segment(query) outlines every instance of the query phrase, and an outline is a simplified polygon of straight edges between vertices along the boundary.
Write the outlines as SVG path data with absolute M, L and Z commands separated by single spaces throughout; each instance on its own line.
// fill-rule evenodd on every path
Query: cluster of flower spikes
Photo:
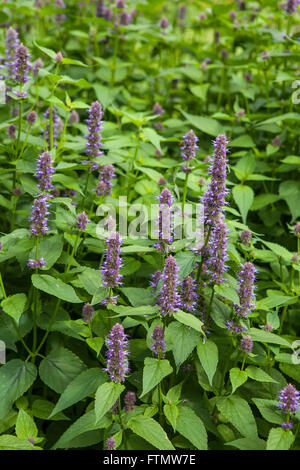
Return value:
M 30 55 L 26 47 L 21 43 L 17 48 L 15 53 L 15 57 L 13 73 L 14 73 L 13 79 L 16 83 L 20 85 L 20 87 L 28 81 L 28 73 L 31 67 L 29 60 Z M 15 93 L 20 98 L 25 98 L 28 94 L 24 91 L 20 90 Z
M 180 308 L 189 311 L 193 311 L 196 309 L 196 305 L 198 296 L 196 290 L 196 282 L 191 275 L 187 275 L 181 283 L 180 298 Z
M 101 140 L 101 136 L 100 132 L 103 127 L 101 119 L 102 119 L 103 113 L 101 105 L 98 101 L 92 102 L 92 104 L 88 112 L 89 113 L 89 117 L 86 121 L 88 125 L 88 133 L 86 136 L 87 141 L 86 144 L 86 148 L 85 153 L 89 156 L 92 161 L 97 157 L 103 154 L 103 153 L 100 149 L 102 145 Z M 90 161 L 87 163 L 91 163 Z
M 300 0 L 287 0 L 284 4 L 283 2 L 283 7 L 287 14 L 289 15 L 293 15 L 296 11 L 297 7 L 300 3 Z
M 14 75 L 15 63 L 15 58 L 16 50 L 19 45 L 19 42 L 18 33 L 14 28 L 10 27 L 9 27 L 6 33 L 5 50 L 5 54 L 6 56 L 4 65 L 6 66 L 6 71 L 5 78 L 8 80 L 12 80 Z
M 37 165 L 35 176 L 38 180 L 38 185 L 39 190 L 43 193 L 48 193 L 53 187 L 51 180 L 52 180 L 52 176 L 55 172 L 55 170 L 52 166 L 51 154 L 47 151 L 41 154 L 38 160 Z
M 240 302 L 240 305 L 234 305 L 236 313 L 240 317 L 247 318 L 248 314 L 254 310 L 255 306 L 255 297 L 254 292 L 256 287 L 255 284 L 255 274 L 256 270 L 252 262 L 246 262 L 242 267 L 239 273 L 238 282 L 239 280 L 239 285 L 238 294 Z
M 111 331 L 105 341 L 107 348 L 106 356 L 107 360 L 107 366 L 104 370 L 108 373 L 111 381 L 117 383 L 125 382 L 125 378 L 129 371 L 128 362 L 128 343 L 127 336 L 122 325 L 117 323 L 112 327 Z
M 173 240 L 172 229 L 172 207 L 173 197 L 169 189 L 165 188 L 158 197 L 159 201 L 159 206 L 158 223 L 157 221 L 158 229 L 158 242 L 153 246 L 160 252 L 164 254 L 167 250 L 166 246 L 171 244 Z
M 99 196 L 107 196 L 111 194 L 112 188 L 112 180 L 114 176 L 114 166 L 110 164 L 107 165 L 103 166 L 102 166 L 98 168 L 99 174 L 99 178 L 96 190 L 96 194 Z
M 56 140 L 58 136 L 59 124 L 58 115 L 56 110 L 53 106 L 52 111 L 52 132 L 53 146 L 56 147 Z M 45 130 L 44 137 L 47 143 L 48 148 L 51 148 L 50 135 L 50 122 L 48 122 L 45 127 Z M 50 108 L 48 108 L 44 114 L 44 116 L 47 120 L 47 122 L 50 118 Z
M 287 415 L 287 422 L 282 422 L 282 427 L 285 429 L 292 429 L 292 420 L 290 416 L 294 414 L 298 411 L 299 405 L 300 393 L 292 384 L 288 384 L 279 392 L 278 401 L 278 407 L 283 413 Z
M 103 281 L 103 285 L 109 288 L 114 288 L 120 285 L 122 277 L 119 271 L 122 265 L 120 254 L 120 249 L 122 241 L 118 232 L 112 232 L 106 240 L 107 245 L 104 263 L 101 268 L 102 277 Z

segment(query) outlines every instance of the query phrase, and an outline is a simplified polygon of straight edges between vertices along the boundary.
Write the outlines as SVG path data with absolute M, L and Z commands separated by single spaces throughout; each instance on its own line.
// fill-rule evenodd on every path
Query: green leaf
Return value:
M 253 366 L 248 366 L 246 369 L 246 371 L 249 377 L 254 380 L 261 382 L 268 382 L 279 383 L 275 380 L 268 374 L 261 369 L 257 367 Z
M 200 340 L 197 346 L 197 353 L 201 364 L 207 375 L 210 385 L 212 385 L 212 381 L 217 368 L 218 360 L 219 359 L 218 354 L 218 349 L 215 343 L 209 339 L 204 342 Z
M 168 360 L 165 359 L 161 360 L 153 358 L 145 357 L 145 363 L 143 373 L 143 390 L 141 396 L 143 396 L 151 390 L 159 383 L 160 383 L 163 378 L 172 373 L 173 369 L 170 364 Z
M 186 406 L 179 406 L 179 414 L 177 420 L 176 426 L 176 430 L 183 436 L 187 439 L 199 450 L 207 450 L 207 434 L 204 426 L 201 420 L 192 409 Z
M 53 266 L 60 256 L 63 248 L 63 244 L 62 237 L 58 235 L 53 235 L 55 236 L 50 236 L 42 238 L 39 243 L 39 249 L 38 251 L 39 257 L 43 257 L 45 260 L 45 267 L 42 269 L 49 269 Z M 30 257 L 34 259 L 35 257 L 35 248 L 31 251 Z
M 291 430 L 285 430 L 282 428 L 274 428 L 270 430 L 270 431 L 267 442 L 267 450 L 289 450 L 294 441 L 295 438 Z
M 33 43 L 37 48 L 48 56 L 52 59 L 54 60 L 56 58 L 57 54 L 57 52 L 56 52 L 51 49 L 40 46 L 36 41 L 33 41 Z
M 265 420 L 271 423 L 277 424 L 281 424 L 283 420 L 282 412 L 278 409 L 278 403 L 276 400 L 272 400 L 257 398 L 253 398 L 252 400 L 258 408 L 261 414 Z
M 200 336 L 198 332 L 194 330 L 183 324 L 177 322 L 173 322 L 168 326 L 168 331 L 172 337 L 173 346 L 172 350 L 174 357 L 177 369 L 185 361 L 192 352 L 196 346 L 199 340 Z
M 16 436 L 4 434 L 0 436 L 0 450 L 36 450 L 40 449 L 38 447 L 34 447 L 34 445 L 26 439 L 20 439 Z
M 252 338 L 253 341 L 256 341 L 266 343 L 272 343 L 277 344 L 288 347 L 291 347 L 291 343 L 277 335 L 271 332 L 270 332 L 255 328 L 249 328 L 248 332 Z
M 280 368 L 283 373 L 300 383 L 300 364 L 280 364 Z
M 198 331 L 203 334 L 202 327 L 203 324 L 198 318 L 191 314 L 185 312 L 179 309 L 174 312 L 173 317 L 178 321 Z
M 182 110 L 180 110 L 181 112 L 193 127 L 195 127 L 200 130 L 204 133 L 215 137 L 218 135 L 223 133 L 223 128 L 221 124 L 217 121 L 216 120 L 211 118 L 198 116 L 187 113 Z
M 162 150 L 160 144 L 161 141 L 164 140 L 154 129 L 150 128 L 143 128 L 143 134 L 147 141 L 150 141 L 156 149 L 162 152 Z
M 19 320 L 22 314 L 25 310 L 25 306 L 27 301 L 27 296 L 23 293 L 19 293 L 21 294 L 17 294 L 10 296 L 6 299 L 5 299 L 1 302 L 1 306 L 6 314 L 7 314 L 11 317 L 16 321 L 17 325 L 19 324 Z
M 235 440 L 230 442 L 226 442 L 225 445 L 232 446 L 237 448 L 240 450 L 250 450 L 254 451 L 261 450 L 266 450 L 266 442 L 262 439 L 258 438 L 254 438 L 246 437 L 248 438 L 243 438 Z
M 149 417 L 143 415 L 139 415 L 130 419 L 128 423 L 128 427 L 136 434 L 144 439 L 154 446 L 156 449 L 163 450 L 175 450 L 167 435 L 162 427 L 153 419 Z
M 216 401 L 217 407 L 222 414 L 243 436 L 248 437 L 257 437 L 257 432 L 256 423 L 250 407 L 246 401 L 238 396 L 233 395 L 228 397 L 218 397 Z
M 41 361 L 39 368 L 39 374 L 42 381 L 52 389 L 59 393 L 63 393 L 65 389 L 86 367 L 81 360 L 69 350 L 61 347 L 54 349 Z
M 82 439 L 79 446 L 77 438 L 80 436 L 86 436 L 93 431 L 97 431 L 92 435 L 96 437 L 93 440 L 93 444 L 99 443 L 103 438 L 102 434 L 99 430 L 103 428 L 107 428 L 111 423 L 111 419 L 103 417 L 99 423 L 95 424 L 95 411 L 96 410 L 92 409 L 79 418 L 65 431 L 52 448 L 54 450 L 60 448 L 86 447 L 87 443 L 86 439 Z
M 179 414 L 178 407 L 173 403 L 169 403 L 171 404 L 166 404 L 163 409 L 164 411 L 164 413 L 167 419 L 173 428 L 173 429 L 175 433 L 177 420 Z
M 253 148 L 254 146 L 255 148 L 255 144 L 253 140 L 250 136 L 246 135 L 241 135 L 243 136 L 240 136 L 230 142 L 230 147 Z
M 125 287 L 127 288 L 122 288 L 120 289 L 122 293 L 126 296 L 133 307 L 138 307 L 148 305 L 152 305 L 154 302 L 153 296 L 152 292 L 148 289 L 132 287 Z
M 237 388 L 247 381 L 248 377 L 248 375 L 246 371 L 243 371 L 238 368 L 232 368 L 230 371 L 230 379 L 232 386 L 232 394 L 234 393 Z
M 0 371 L 0 419 L 4 417 L 8 412 L 15 401 L 26 392 L 35 380 L 37 373 L 36 368 L 33 364 L 24 362 L 19 359 L 14 359 L 1 366 Z
M 299 203 L 300 197 L 300 185 L 298 181 L 286 180 L 280 184 L 279 191 L 280 197 L 284 199 L 286 202 L 292 215 L 292 220 L 296 220 L 300 215 L 300 207 Z
M 44 275 L 37 274 L 33 274 L 31 278 L 32 280 L 32 284 L 38 289 L 65 301 L 72 303 L 81 303 L 83 302 L 77 295 L 73 287 L 66 284 L 64 282 L 49 275 L 44 274 Z
M 50 418 L 59 412 L 69 407 L 83 399 L 89 396 L 94 394 L 99 386 L 105 382 L 106 377 L 102 370 L 98 368 L 91 368 L 82 372 L 71 382 L 69 384 L 63 392 L 58 401 L 50 416 Z
M 179 269 L 178 278 L 179 281 L 183 281 L 185 277 L 189 275 L 193 270 L 195 266 L 195 257 L 193 252 L 189 251 L 183 252 L 181 251 L 176 254 L 175 258 Z
M 215 292 L 218 296 L 223 297 L 238 305 L 240 304 L 240 301 L 236 290 L 231 286 L 227 283 L 223 283 L 215 286 Z
M 35 439 L 38 435 L 38 430 L 32 417 L 27 413 L 24 410 L 20 409 L 18 415 L 15 430 L 16 430 L 16 434 L 19 439 L 26 439 L 30 438 Z
M 243 223 L 246 223 L 248 211 L 252 205 L 254 198 L 254 191 L 249 186 L 241 185 L 237 185 L 233 188 L 232 192 L 234 200 L 236 203 L 239 209 L 242 216 Z
M 109 382 L 103 384 L 99 386 L 96 393 L 95 402 L 95 411 L 96 423 L 99 423 L 103 417 L 113 406 L 118 399 L 125 387 L 119 383 Z

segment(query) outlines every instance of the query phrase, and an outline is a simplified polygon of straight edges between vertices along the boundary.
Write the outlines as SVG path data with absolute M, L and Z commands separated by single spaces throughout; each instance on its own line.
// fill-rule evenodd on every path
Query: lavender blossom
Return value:
M 38 259 L 29 259 L 28 262 L 27 266 L 30 268 L 35 269 L 42 269 L 45 265 L 46 263 L 44 258 L 42 257 Z
M 196 306 L 197 293 L 196 292 L 196 283 L 194 279 L 190 275 L 186 277 L 185 278 L 181 284 L 180 301 L 180 305 L 182 309 L 189 311 L 194 311 Z
M 254 310 L 255 306 L 254 302 L 255 298 L 254 292 L 255 286 L 254 287 L 255 275 L 255 266 L 250 262 L 246 262 L 239 273 L 239 287 L 238 294 L 240 301 L 240 306 L 235 305 L 235 309 L 238 315 L 245 318 Z
M 242 244 L 248 247 L 250 246 L 250 243 L 252 239 L 252 234 L 251 232 L 247 230 L 243 230 L 241 233 L 240 237 Z
M 299 4 L 300 3 L 299 0 L 289 0 L 283 4 L 283 7 L 287 14 L 289 15 L 293 15 L 296 11 L 297 7 Z
M 279 393 L 278 400 L 278 408 L 282 410 L 283 413 L 287 414 L 292 413 L 296 413 L 299 407 L 300 392 L 291 384 L 289 384 L 283 388 Z
M 240 347 L 243 352 L 247 354 L 251 354 L 252 352 L 253 346 L 253 342 L 251 336 L 244 336 L 241 340 Z
M 79 120 L 79 115 L 77 111 L 73 109 L 70 114 L 69 118 L 69 122 L 70 124 L 79 123 L 80 119 Z
M 152 281 L 150 281 L 150 285 L 154 290 L 155 291 L 157 290 L 158 284 L 161 278 L 162 272 L 159 270 L 156 271 L 156 272 L 152 274 Z
M 54 148 L 56 145 L 56 139 L 58 135 L 58 132 L 59 124 L 57 112 L 55 108 L 52 108 L 52 124 L 53 144 Z M 45 131 L 45 139 L 49 148 L 51 147 L 50 136 L 50 124 L 49 122 L 46 126 Z M 47 120 L 50 119 L 50 109 L 48 108 L 46 112 L 45 111 L 44 116 Z
M 15 134 L 16 130 L 16 128 L 14 124 L 10 124 L 8 127 L 8 133 L 9 137 L 13 140 L 15 140 L 16 136 Z
M 267 331 L 272 332 L 273 328 L 271 324 L 268 322 L 264 325 L 264 330 Z
M 120 252 L 120 248 L 122 241 L 118 232 L 113 232 L 107 240 L 106 238 L 107 246 L 105 260 L 101 268 L 101 272 L 103 277 L 103 285 L 107 287 L 112 288 L 117 287 L 121 282 L 122 276 L 119 272 L 122 265 L 121 261 Z
M 223 212 L 225 203 L 225 197 L 227 193 L 226 186 L 226 169 L 227 157 L 226 159 L 228 141 L 225 135 L 219 135 L 214 142 L 214 148 L 215 148 L 213 160 L 210 167 L 209 172 L 211 175 L 211 181 L 209 186 L 203 197 L 204 213 L 204 223 L 211 226 L 215 224 L 219 214 Z
M 164 358 L 165 356 L 165 351 L 166 347 L 164 338 L 165 338 L 164 330 L 162 326 L 158 325 L 157 324 L 154 328 L 153 333 L 151 337 L 154 341 L 154 343 L 151 347 L 152 351 L 153 351 L 154 355 L 160 358 Z
M 195 158 L 196 150 L 198 147 L 197 145 L 198 139 L 194 133 L 192 129 L 182 138 L 184 139 L 181 143 L 182 150 L 181 155 L 184 161 L 185 160 L 191 160 Z
M 38 75 L 39 70 L 43 68 L 44 66 L 43 62 L 40 58 L 38 59 L 34 62 L 34 63 L 32 67 L 32 72 L 34 77 L 36 78 Z
M 90 221 L 88 218 L 87 214 L 84 212 L 83 212 L 77 215 L 77 221 L 75 225 L 78 228 L 82 231 L 85 231 L 86 229 L 87 223 L 91 222 Z
M 116 443 L 114 438 L 112 437 L 111 437 L 106 440 L 106 450 L 110 450 L 108 451 L 115 450 L 116 448 Z
M 161 105 L 160 105 L 157 101 L 153 107 L 152 112 L 153 110 L 153 114 L 158 115 L 160 115 L 164 113 L 165 112 Z
M 160 294 L 159 295 L 159 303 L 161 310 L 161 314 L 164 315 L 168 314 L 170 317 L 174 312 L 180 301 L 178 292 L 177 288 L 178 278 L 178 267 L 175 258 L 170 254 L 165 261 L 165 265 L 163 275 L 163 282 Z
M 34 111 L 30 111 L 27 115 L 27 121 L 30 126 L 34 124 L 36 122 L 37 116 L 36 112 Z
M 96 17 L 101 18 L 105 17 L 104 16 L 105 10 L 105 4 L 103 0 L 98 0 L 96 4 Z
M 38 180 L 38 185 L 37 185 L 41 192 L 46 192 L 52 189 L 54 187 L 53 186 L 51 182 L 53 173 L 55 172 L 54 168 L 52 166 L 51 154 L 50 153 L 46 151 L 46 152 L 42 153 L 38 160 L 35 176 Z
M 30 220 L 32 223 L 30 228 L 32 233 L 34 237 L 39 237 L 45 234 L 49 229 L 47 225 L 48 220 L 47 216 L 49 215 L 48 209 L 49 205 L 47 199 L 48 195 L 43 194 L 35 199 L 33 205 L 32 210 L 32 214 Z
M 6 77 L 9 81 L 13 78 L 15 66 L 15 56 L 16 50 L 19 45 L 18 32 L 14 29 L 11 26 L 7 31 L 6 36 L 5 47 L 6 61 L 5 59 L 6 71 Z
M 223 215 L 217 222 L 213 230 L 211 238 L 211 245 L 209 250 L 209 254 L 208 263 L 210 275 L 210 283 L 216 284 L 218 285 L 224 282 L 224 274 L 227 268 L 226 266 L 227 254 L 227 237 L 228 231 L 225 224 Z
M 110 165 L 106 165 L 99 168 L 99 181 L 97 185 L 96 194 L 99 196 L 110 195 L 112 190 L 112 180 L 114 176 L 114 169 L 113 165 L 109 164 Z
M 167 18 L 166 17 L 162 17 L 160 21 L 160 25 L 159 23 L 160 28 L 164 29 L 168 28 L 169 24 L 169 22 Z
M 186 6 L 184 5 L 180 5 L 178 11 L 178 17 L 180 20 L 184 20 L 186 15 Z
M 28 60 L 30 56 L 26 47 L 22 44 L 21 44 L 17 47 L 15 55 L 14 74 L 14 79 L 16 83 L 22 84 L 26 83 L 28 80 L 28 74 L 30 67 Z
M 294 227 L 294 231 L 297 236 L 300 236 L 300 222 L 297 222 Z
M 127 336 L 124 332 L 124 328 L 121 324 L 117 323 L 113 327 L 105 342 L 108 349 L 106 354 L 107 360 L 107 368 L 104 370 L 109 373 L 110 380 L 116 383 L 125 381 L 125 375 L 129 372 L 128 363 L 128 345 Z
M 127 11 L 121 11 L 120 14 L 120 25 L 122 26 L 126 26 L 130 24 L 132 20 L 132 16 L 131 14 L 126 12 Z
M 244 327 L 238 323 L 237 323 L 233 321 L 227 321 L 226 324 L 226 326 L 229 331 L 229 332 L 238 334 L 247 331 L 247 328 Z
M 94 309 L 92 305 L 88 302 L 83 305 L 82 314 L 82 318 L 84 322 L 89 323 L 93 317 L 94 315 Z
M 103 153 L 100 149 L 101 145 L 102 147 L 100 130 L 102 129 L 102 121 L 101 121 L 103 114 L 101 105 L 98 101 L 94 101 L 89 110 L 89 118 L 87 121 L 89 134 L 86 136 L 87 140 L 85 153 L 91 157 L 91 158 L 95 158 Z
M 124 1 L 125 0 L 117 0 L 116 3 L 116 8 L 119 9 L 123 9 L 127 8 L 127 6 Z
M 165 244 L 169 245 L 173 242 L 172 229 L 172 208 L 173 197 L 170 191 L 165 187 L 158 198 L 160 203 L 159 205 L 158 226 L 158 242 L 154 246 L 157 250 L 163 253 L 165 252 Z
M 125 411 L 128 413 L 134 411 L 134 407 L 136 400 L 136 395 L 134 392 L 128 391 L 125 396 L 124 400 L 125 404 Z

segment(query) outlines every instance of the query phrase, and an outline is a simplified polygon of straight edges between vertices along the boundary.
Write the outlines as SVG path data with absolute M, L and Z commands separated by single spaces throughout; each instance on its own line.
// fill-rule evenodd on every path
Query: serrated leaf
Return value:
M 95 413 L 96 423 L 99 423 L 103 417 L 113 406 L 118 399 L 125 387 L 119 383 L 109 382 L 103 384 L 99 386 L 96 393 L 95 404 Z
M 149 417 L 143 415 L 139 415 L 130 419 L 128 423 L 128 427 L 136 434 L 146 440 L 156 448 L 160 450 L 175 450 L 167 435 L 162 427 L 153 419 Z
M 72 286 L 70 286 L 59 279 L 53 277 L 49 275 L 43 274 L 44 275 L 38 274 L 33 274 L 31 280 L 32 278 L 32 283 L 36 288 L 49 294 L 55 297 L 71 303 L 81 303 L 83 302 L 77 295 L 75 291 Z
M 218 349 L 215 343 L 209 339 L 204 342 L 201 339 L 197 346 L 197 353 L 201 364 L 207 375 L 210 385 L 212 385 L 212 381 L 217 368 L 218 360 L 219 360 L 218 353 Z
M 295 438 L 291 430 L 286 430 L 282 428 L 274 428 L 270 430 L 270 431 L 267 442 L 267 450 L 289 450 L 294 441 Z
M 173 369 L 170 364 L 168 360 L 164 359 L 161 360 L 153 358 L 146 357 L 145 359 L 143 373 L 143 389 L 141 397 L 153 389 L 157 384 L 161 382 L 163 378 L 172 373 Z
M 176 430 L 183 436 L 187 439 L 199 450 L 207 450 L 207 433 L 202 421 L 196 414 L 192 409 L 186 406 L 179 406 L 179 412 L 176 424 Z
M 218 397 L 216 403 L 218 408 L 222 414 L 243 436 L 248 437 L 257 437 L 257 432 L 256 423 L 250 407 L 246 401 L 238 396 L 233 395 L 228 397 Z
M 243 371 L 238 368 L 232 368 L 230 371 L 230 379 L 232 386 L 232 394 L 234 393 L 237 388 L 247 381 L 248 377 L 248 375 L 246 371 Z

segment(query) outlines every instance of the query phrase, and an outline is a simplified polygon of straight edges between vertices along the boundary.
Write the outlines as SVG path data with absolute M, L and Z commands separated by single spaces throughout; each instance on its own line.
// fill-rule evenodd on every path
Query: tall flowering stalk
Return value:
M 221 216 L 214 227 L 211 239 L 211 243 L 209 256 L 208 263 L 208 267 L 210 274 L 210 279 L 209 281 L 211 284 L 218 285 L 224 282 L 224 274 L 227 268 L 226 265 L 226 261 L 228 257 L 227 252 L 227 237 L 228 231 L 225 224 L 224 217 L 225 216 Z
M 112 327 L 111 331 L 105 341 L 105 343 L 108 349 L 106 354 L 107 360 L 107 366 L 104 370 L 109 374 L 111 382 L 119 383 L 124 382 L 126 375 L 129 371 L 128 362 L 128 344 L 127 335 L 125 334 L 123 326 L 118 323 Z
M 112 232 L 107 240 L 107 246 L 104 263 L 101 269 L 102 276 L 103 280 L 103 285 L 110 288 L 114 288 L 120 285 L 122 277 L 119 271 L 122 265 L 122 261 L 120 255 L 120 249 L 122 241 L 118 232 Z
M 48 108 L 44 114 L 44 117 L 49 121 L 46 125 L 45 129 L 45 133 L 44 135 L 49 149 L 53 148 L 51 147 L 56 147 L 56 141 L 58 134 L 59 124 L 58 115 L 56 109 L 52 107 L 52 109 Z M 52 120 L 50 116 L 52 110 Z
M 192 276 L 190 275 L 186 277 L 185 278 L 181 283 L 180 302 L 180 307 L 185 310 L 190 311 L 194 311 L 196 307 L 197 294 L 196 291 L 196 283 Z
M 110 195 L 112 190 L 112 180 L 114 176 L 114 169 L 113 165 L 109 164 L 101 167 L 99 167 L 99 179 L 96 190 L 96 195 L 101 196 Z
M 101 105 L 98 101 L 94 101 L 89 110 L 89 117 L 86 121 L 88 125 L 88 130 L 89 132 L 86 137 L 87 140 L 85 152 L 92 160 L 103 153 L 100 149 L 102 145 L 101 140 L 101 136 L 100 132 L 103 126 L 101 121 L 103 114 Z
M 48 209 L 49 205 L 47 201 L 48 199 L 47 195 L 43 194 L 35 199 L 33 205 L 32 210 L 32 214 L 30 220 L 32 223 L 30 228 L 31 232 L 34 237 L 40 237 L 46 233 L 49 229 L 47 224 L 48 220 L 47 216 L 50 215 Z
M 160 325 L 156 325 L 151 336 L 154 342 L 151 348 L 155 356 L 161 358 L 161 359 L 165 357 L 165 348 L 166 350 L 165 339 L 164 328 Z
M 292 429 L 293 424 L 292 423 L 291 415 L 295 414 L 298 410 L 299 407 L 300 393 L 292 384 L 289 384 L 283 388 L 280 392 L 278 398 L 278 407 L 287 417 L 286 421 L 281 424 L 284 429 Z
M 184 217 L 184 208 L 186 199 L 188 183 L 189 174 L 191 170 L 189 167 L 189 162 L 195 158 L 197 146 L 198 139 L 194 133 L 192 129 L 183 137 L 183 140 L 180 145 L 181 145 L 181 156 L 184 161 L 188 163 L 182 168 L 186 175 L 183 193 L 182 204 L 182 214 Z
M 162 276 L 163 280 L 161 291 L 159 295 L 159 303 L 162 316 L 167 315 L 172 316 L 180 301 L 178 290 L 178 267 L 175 259 L 171 254 L 165 259 L 165 264 L 164 271 Z
M 166 245 L 170 245 L 173 241 L 172 230 L 172 207 L 173 197 L 170 191 L 165 187 L 158 198 L 159 200 L 158 230 L 158 242 L 154 246 L 159 252 L 164 253 L 167 251 Z
M 6 35 L 5 48 L 5 52 L 6 56 L 5 60 L 6 70 L 6 78 L 11 81 L 14 75 L 15 63 L 15 58 L 16 50 L 19 45 L 19 42 L 18 33 L 14 28 L 10 27 L 7 31 Z
M 55 173 L 55 169 L 52 167 L 52 163 L 51 154 L 47 152 L 42 153 L 38 160 L 35 176 L 38 180 L 38 186 L 39 190 L 44 193 L 48 193 L 53 188 L 52 181 L 51 183 L 53 173 Z
M 226 184 L 227 146 L 228 142 L 225 135 L 219 135 L 214 142 L 214 156 L 209 171 L 211 175 L 211 181 L 208 188 L 203 197 L 204 213 L 204 220 L 206 231 L 208 227 L 214 226 L 218 218 L 219 214 L 223 213 L 225 204 L 226 204 L 225 199 L 227 193 Z
M 13 69 L 14 75 L 14 79 L 17 83 L 21 85 L 25 84 L 28 80 L 28 73 L 30 69 L 30 65 L 28 60 L 30 56 L 26 47 L 22 44 L 21 44 L 17 47 L 15 55 L 14 71 Z
M 125 411 L 128 413 L 134 411 L 134 407 L 136 400 L 136 395 L 134 392 L 128 391 L 125 396 L 124 400 L 125 404 Z
M 245 318 L 252 312 L 255 307 L 254 300 L 255 302 L 255 297 L 254 293 L 255 287 L 255 269 L 254 265 L 250 262 L 246 262 L 239 273 L 239 287 L 238 294 L 240 302 L 240 306 L 235 305 L 235 309 L 238 316 Z

